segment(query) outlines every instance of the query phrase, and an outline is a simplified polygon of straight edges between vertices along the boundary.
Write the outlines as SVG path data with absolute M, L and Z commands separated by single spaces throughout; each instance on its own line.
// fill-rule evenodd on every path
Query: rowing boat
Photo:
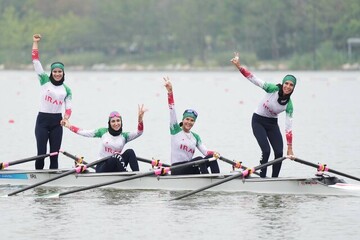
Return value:
M 360 196 L 360 185 L 347 183 L 333 176 L 324 175 L 322 176 L 298 178 L 292 177 L 267 178 L 251 177 L 243 179 L 239 178 L 225 183 L 209 189 L 207 191 L 245 192 L 267 194 L 299 194 L 322 195 L 345 195 Z M 194 190 L 221 180 L 236 173 L 236 171 L 228 174 L 214 174 L 163 176 L 147 176 L 107 186 L 108 188 L 142 190 Z M 54 181 L 44 184 L 45 187 L 84 187 L 105 182 L 121 179 L 143 173 L 130 172 L 110 173 L 90 173 L 72 174 Z M 0 185 L 5 186 L 19 186 L 30 185 L 52 178 L 69 170 L 70 169 L 62 170 L 6 170 L 0 171 Z

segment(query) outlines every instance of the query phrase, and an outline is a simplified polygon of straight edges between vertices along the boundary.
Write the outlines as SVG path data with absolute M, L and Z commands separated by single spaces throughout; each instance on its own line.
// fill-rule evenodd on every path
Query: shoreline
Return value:
M 99 63 L 101 64 L 95 64 L 91 66 L 80 65 L 76 65 L 66 66 L 66 69 L 72 71 L 140 71 L 181 71 L 185 72 L 194 71 L 232 71 L 235 69 L 232 65 L 224 67 L 218 66 L 199 66 L 199 67 L 188 65 L 175 64 L 170 64 L 165 66 L 143 65 L 138 64 L 136 65 L 125 64 L 117 65 L 110 65 Z M 354 64 L 347 63 L 343 65 L 338 68 L 329 70 L 330 69 L 292 69 L 282 64 L 274 65 L 276 64 L 260 64 L 257 66 L 245 66 L 251 70 L 262 71 L 360 71 L 360 63 L 352 63 Z M 20 65 L 16 68 L 7 68 L 4 64 L 0 64 L 0 71 L 9 71 L 13 70 L 18 71 L 22 71 L 33 70 L 33 64 L 24 65 Z M 44 70 L 49 70 L 51 65 L 46 65 Z

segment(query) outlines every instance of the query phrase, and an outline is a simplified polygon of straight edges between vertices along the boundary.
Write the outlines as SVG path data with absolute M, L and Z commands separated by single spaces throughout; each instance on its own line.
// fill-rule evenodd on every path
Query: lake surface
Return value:
M 360 199 L 356 197 L 268 195 L 203 192 L 179 201 L 168 201 L 181 193 L 162 191 L 125 191 L 110 189 L 95 189 L 66 196 L 60 199 L 44 199 L 37 197 L 46 193 L 50 189 L 38 188 L 12 197 L 0 198 L 1 213 L 0 218 L 2 230 L 0 239 L 219 239 L 358 239 L 360 234 L 359 209 Z M 106 126 L 109 112 L 116 110 L 122 113 L 125 131 L 136 130 L 138 105 L 143 103 L 149 110 L 144 117 L 145 130 L 143 135 L 125 147 L 135 149 L 138 156 L 150 159 L 154 157 L 168 164 L 170 154 L 169 115 L 163 77 L 168 76 L 172 79 L 176 106 L 179 119 L 185 107 L 198 110 L 199 116 L 193 130 L 199 134 L 207 147 L 218 151 L 226 158 L 241 161 L 247 166 L 259 165 L 260 151 L 251 131 L 251 115 L 265 92 L 250 83 L 236 71 L 234 72 L 66 72 L 66 82 L 73 91 L 73 111 L 71 123 L 82 128 L 91 129 Z M 314 163 L 326 163 L 330 168 L 360 177 L 359 159 L 360 133 L 358 128 L 360 119 L 359 106 L 360 72 L 292 72 L 298 79 L 293 98 L 294 105 L 293 142 L 295 156 Z M 39 84 L 33 71 L 0 71 L 2 112 L 0 119 L 1 162 L 11 161 L 36 155 L 34 128 L 39 102 Z M 88 162 L 96 160 L 100 140 L 75 135 L 65 128 L 62 149 L 78 156 L 84 156 Z M 313 176 L 316 169 L 285 160 L 280 176 Z M 254 72 L 266 81 L 279 83 L 286 72 Z M 73 161 L 62 155 L 58 158 L 60 168 L 72 168 Z M 14 191 L 16 187 L 0 186 L 0 196 Z M 11 167 L 33 169 L 35 163 L 31 162 Z M 231 170 L 229 165 L 220 161 L 221 171 L 225 173 Z M 283 133 L 285 115 L 280 114 L 279 123 Z M 141 170 L 148 170 L 150 166 L 140 163 Z M 50 164 L 46 160 L 45 169 Z

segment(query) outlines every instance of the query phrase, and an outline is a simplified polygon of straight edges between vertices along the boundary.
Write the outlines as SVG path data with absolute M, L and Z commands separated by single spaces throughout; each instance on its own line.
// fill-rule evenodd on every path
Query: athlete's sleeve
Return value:
M 257 77 L 253 74 L 247 69 L 245 67 L 241 66 L 239 70 L 245 78 L 246 78 L 255 85 L 263 89 L 264 89 L 264 87 L 266 83 L 261 79 Z
M 199 151 L 205 156 L 211 156 L 215 153 L 214 152 L 213 150 L 208 150 L 204 144 L 202 143 L 201 143 L 197 146 Z
M 132 141 L 133 140 L 137 138 L 143 134 L 144 126 L 143 121 L 138 123 L 137 132 L 128 132 L 123 134 L 123 135 L 125 138 L 126 142 Z
M 201 153 L 205 156 L 213 155 L 214 153 L 214 151 L 210 150 L 208 150 L 206 146 L 203 143 L 199 135 L 194 133 L 192 133 L 195 138 L 197 142 L 196 146 Z
M 292 130 L 293 112 L 293 105 L 291 99 L 288 103 L 286 110 L 285 127 L 285 131 L 287 143 L 288 145 L 292 145 L 293 135 Z
M 142 134 L 144 130 L 144 125 L 143 121 L 139 122 L 138 123 L 137 132 Z
M 104 131 L 101 131 L 101 129 L 85 130 L 73 125 L 72 124 L 69 128 L 71 131 L 79 135 L 86 137 L 100 137 L 104 134 L 100 134 Z
M 65 90 L 66 88 L 66 93 L 67 93 L 64 101 L 65 103 L 65 111 L 64 118 L 69 119 L 72 113 L 72 94 L 71 89 L 64 84 Z
M 39 59 L 39 50 L 37 49 L 32 49 L 32 60 L 35 71 L 39 77 L 39 78 L 41 85 L 45 83 L 45 78 L 41 77 L 45 75 L 47 75 L 46 74 L 43 69 L 42 65 Z
M 127 142 L 131 141 L 137 138 L 142 135 L 143 131 L 139 131 L 135 132 L 128 132 L 123 134 L 125 138 L 126 142 Z
M 168 104 L 170 112 L 170 133 L 173 135 L 181 131 L 181 128 L 178 123 L 176 114 L 174 101 L 173 92 L 169 92 L 171 93 L 168 93 Z

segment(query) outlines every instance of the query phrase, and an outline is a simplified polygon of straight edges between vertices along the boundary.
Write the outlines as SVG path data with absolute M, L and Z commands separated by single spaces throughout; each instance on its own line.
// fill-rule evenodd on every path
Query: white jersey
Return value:
M 279 88 L 276 84 L 268 83 L 257 77 L 245 68 L 241 67 L 240 71 L 248 80 L 257 86 L 265 90 L 266 94 L 259 104 L 255 111 L 255 113 L 261 116 L 271 118 L 278 118 L 278 114 L 285 111 L 285 131 L 287 142 L 288 144 L 292 144 L 293 135 L 292 134 L 293 105 L 291 98 L 286 105 L 282 105 L 278 103 L 278 94 Z
M 174 105 L 173 93 L 168 93 L 168 101 L 170 113 L 170 122 L 171 144 L 171 164 L 188 161 L 192 159 L 195 152 L 196 148 L 205 156 L 213 154 L 213 151 L 209 151 L 202 142 L 200 136 L 193 132 L 185 133 L 180 126 L 177 121 L 176 113 Z
M 97 138 L 101 138 L 101 141 L 99 154 L 99 158 L 103 158 L 112 155 L 116 153 L 121 153 L 126 143 L 133 140 L 142 135 L 143 131 L 143 124 L 142 122 L 138 124 L 138 132 L 122 132 L 120 135 L 116 136 L 111 135 L 108 131 L 108 128 L 101 128 L 90 130 L 84 130 L 79 128 L 75 126 L 70 126 L 70 130 L 81 136 Z
M 40 103 L 39 112 L 48 113 L 61 113 L 65 110 L 65 114 L 69 117 L 71 114 L 71 106 L 72 94 L 70 88 L 64 84 L 57 86 L 53 85 L 50 80 L 48 75 L 44 71 L 42 66 L 38 58 L 34 56 L 38 55 L 33 53 L 33 61 L 34 68 L 38 76 L 40 83 L 41 87 L 40 98 Z

